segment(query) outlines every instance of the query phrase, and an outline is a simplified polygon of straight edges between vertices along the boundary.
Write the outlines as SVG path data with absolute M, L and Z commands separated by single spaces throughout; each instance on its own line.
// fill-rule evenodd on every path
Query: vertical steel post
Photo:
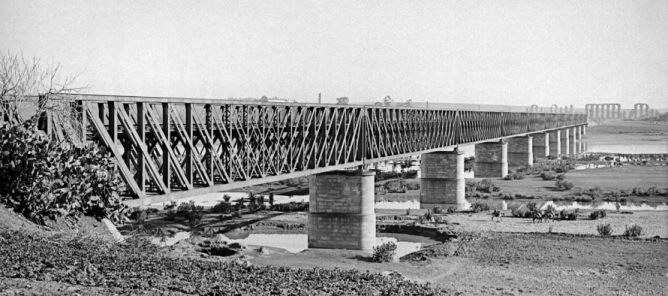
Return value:
M 215 140 L 213 133 L 213 130 L 212 106 L 209 104 L 204 105 L 205 113 L 205 125 L 206 133 L 209 133 L 211 139 L 211 143 L 206 144 L 205 148 L 206 150 L 206 165 L 209 171 L 211 181 L 215 180 L 214 177 L 214 168 L 213 147 L 213 143 Z
M 186 115 L 185 126 L 186 138 L 190 140 L 194 143 L 193 138 L 193 132 L 192 109 L 192 103 L 185 103 L 185 117 Z M 185 149 L 186 154 L 185 163 L 185 171 L 188 182 L 193 183 L 193 153 L 191 145 L 186 145 Z
M 131 171 L 132 169 L 132 139 L 129 131 L 125 131 L 124 136 L 124 142 L 123 147 L 124 151 L 123 158 L 126 165 Z M 122 103 L 123 109 L 124 110 L 120 112 L 126 112 L 123 114 L 126 114 L 128 119 L 132 120 L 132 117 L 130 113 L 130 105 L 126 103 Z
M 167 188 L 171 189 L 171 168 L 169 151 L 171 138 L 170 131 L 171 133 L 171 129 L 170 122 L 171 124 L 170 115 L 170 103 L 162 103 L 162 110 L 163 114 L 162 119 L 162 125 L 163 133 L 166 138 L 162 148 L 163 176 L 163 182 Z
M 145 106 L 143 102 L 137 102 L 137 129 L 139 137 L 140 142 L 146 144 L 145 125 Z M 145 192 L 146 179 L 146 168 L 145 159 L 142 153 L 136 153 L 137 161 L 137 182 L 139 187 L 142 192 Z

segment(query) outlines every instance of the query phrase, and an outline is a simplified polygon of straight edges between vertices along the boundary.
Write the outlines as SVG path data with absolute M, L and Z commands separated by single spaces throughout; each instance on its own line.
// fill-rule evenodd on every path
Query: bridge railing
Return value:
M 421 153 L 443 148 L 516 136 L 553 129 L 586 124 L 586 115 L 513 112 L 492 112 L 363 106 L 283 103 L 248 103 L 213 100 L 127 97 L 83 95 L 72 98 L 84 116 L 79 116 L 84 129 L 83 140 L 96 140 L 111 150 L 121 174 L 128 185 L 129 195 L 141 197 L 151 194 L 167 194 L 201 188 L 228 189 L 332 170 L 353 167 L 376 161 Z M 58 128 L 50 129 L 56 138 Z M 50 122 L 56 127 L 59 122 Z

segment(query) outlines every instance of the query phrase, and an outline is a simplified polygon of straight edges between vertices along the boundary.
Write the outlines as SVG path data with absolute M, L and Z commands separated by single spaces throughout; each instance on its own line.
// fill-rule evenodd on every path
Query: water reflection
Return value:
M 668 153 L 668 145 L 646 144 L 589 144 L 588 148 L 588 152 L 596 152 L 628 154 L 653 154 Z
M 308 234 L 256 234 L 249 231 L 238 231 L 223 234 L 232 241 L 240 242 L 249 245 L 274 247 L 286 249 L 290 252 L 295 253 L 308 249 Z M 439 243 L 439 242 L 425 237 L 403 234 L 378 233 L 375 246 L 388 242 L 394 242 L 397 246 L 395 258 L 398 258 L 410 253 L 420 250 L 422 247 Z

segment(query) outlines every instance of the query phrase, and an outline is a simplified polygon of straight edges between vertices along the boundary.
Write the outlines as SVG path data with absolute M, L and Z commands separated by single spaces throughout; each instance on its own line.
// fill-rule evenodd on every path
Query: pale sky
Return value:
M 621 103 L 623 108 L 632 108 L 634 103 L 643 102 L 654 108 L 668 108 L 668 0 L 531 0 L 445 1 L 441 0 L 381 1 L 52 1 L 0 0 L 0 50 L 40 57 L 45 61 L 62 63 L 67 72 L 83 72 L 78 81 L 91 86 L 87 93 L 157 96 L 211 98 L 278 96 L 304 102 L 316 102 L 318 93 L 323 93 L 323 102 L 334 103 L 336 97 L 347 96 L 352 101 L 372 101 L 390 94 L 397 102 L 405 100 L 456 103 L 527 105 L 573 105 L 580 109 L 587 103 Z

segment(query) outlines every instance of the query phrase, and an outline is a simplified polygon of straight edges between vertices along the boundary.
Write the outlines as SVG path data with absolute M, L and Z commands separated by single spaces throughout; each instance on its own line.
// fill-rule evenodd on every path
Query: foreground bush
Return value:
M 144 290 L 157 294 L 167 294 L 180 293 L 206 295 L 420 295 L 443 295 L 448 293 L 425 284 L 419 284 L 411 281 L 389 277 L 374 273 L 335 269 L 294 269 L 283 267 L 249 265 L 240 261 L 216 262 L 166 257 L 155 254 L 155 248 L 146 250 L 146 244 L 111 244 L 95 239 L 76 237 L 71 239 L 63 237 L 47 237 L 15 232 L 2 232 L 0 236 L 0 254 L 13 254 L 9 256 L 0 256 L 0 277 L 23 278 L 34 281 L 50 281 L 92 287 L 123 290 L 123 294 L 144 294 Z
M 635 224 L 630 227 L 627 226 L 623 235 L 629 237 L 636 237 L 642 235 L 643 231 L 643 228 L 640 226 L 636 224 Z
M 374 253 L 373 254 L 372 261 L 380 263 L 385 262 L 391 262 L 395 256 L 396 250 L 397 247 L 395 243 L 391 242 L 387 242 L 379 246 L 375 246 L 373 249 Z
M 129 210 L 122 205 L 119 194 L 123 189 L 124 184 L 114 169 L 114 163 L 110 154 L 93 144 L 85 147 L 76 147 L 48 141 L 37 133 L 32 122 L 28 120 L 25 124 L 11 127 L 7 125 L 0 129 L 0 201 L 33 221 L 44 225 L 46 217 L 54 219 L 61 216 L 85 214 L 108 218 L 114 221 L 122 220 Z
M 597 226 L 597 230 L 600 235 L 605 236 L 611 236 L 613 231 L 611 226 L 608 222 L 608 224 L 600 224 Z

